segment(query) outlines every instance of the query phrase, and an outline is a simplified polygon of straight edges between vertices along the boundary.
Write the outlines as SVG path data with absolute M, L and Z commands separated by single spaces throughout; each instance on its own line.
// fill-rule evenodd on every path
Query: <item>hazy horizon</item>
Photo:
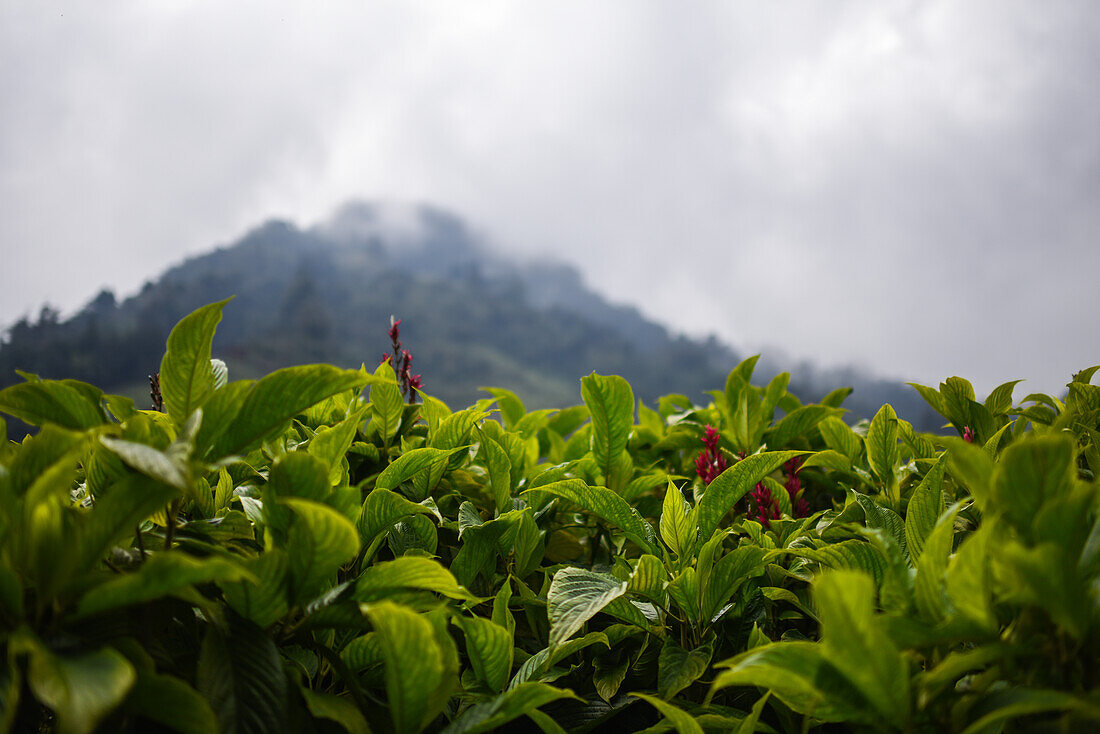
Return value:
M 69 313 L 107 286 L 124 298 L 174 264 L 229 242 L 271 217 L 311 226 L 348 199 L 420 202 L 453 211 L 507 256 L 548 256 L 577 266 L 590 286 L 613 302 L 633 305 L 674 332 L 717 336 L 745 354 L 765 349 L 829 366 L 860 365 L 885 377 L 935 384 L 949 375 L 967 376 L 981 390 L 1021 377 L 1024 391 L 1058 392 L 1073 372 L 1100 361 L 1100 292 L 1094 284 L 1100 268 L 1100 101 L 1093 92 L 1100 61 L 1100 6 L 1093 3 L 794 3 L 754 7 L 660 3 L 444 4 L 303 7 L 290 3 L 124 3 L 57 7 L 2 1 L 0 10 L 0 248 L 0 326 L 50 303 Z

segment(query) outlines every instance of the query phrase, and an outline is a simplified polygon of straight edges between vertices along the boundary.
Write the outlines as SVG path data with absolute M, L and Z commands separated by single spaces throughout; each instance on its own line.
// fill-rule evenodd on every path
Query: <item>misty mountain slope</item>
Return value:
M 492 253 L 461 219 L 433 207 L 396 207 L 354 202 L 342 207 L 330 220 L 306 230 L 282 221 L 268 221 L 231 244 L 180 263 L 120 304 L 106 291 L 67 321 L 45 308 L 35 323 L 25 318 L 10 328 L 0 352 L 0 384 L 11 384 L 16 367 L 50 377 L 75 377 L 114 391 L 142 394 L 145 377 L 157 369 L 168 332 L 179 319 L 201 305 L 232 296 L 214 342 L 214 354 L 226 360 L 233 378 L 254 377 L 281 366 L 319 361 L 348 366 L 375 365 L 390 346 L 386 333 L 391 313 L 402 319 L 402 342 L 414 355 L 414 372 L 422 374 L 426 391 L 454 405 L 466 405 L 482 395 L 477 388 L 490 385 L 514 389 L 532 408 L 579 403 L 579 377 L 592 371 L 622 375 L 631 381 L 637 396 L 651 404 L 661 394 L 679 392 L 703 402 L 703 390 L 719 389 L 740 356 L 713 338 L 705 341 L 676 337 L 629 306 L 613 305 L 586 286 L 575 267 L 553 262 L 520 263 Z M 850 372 L 834 375 L 804 364 L 792 372 L 792 391 L 809 401 L 844 383 L 857 388 L 845 407 L 864 417 L 888 401 L 917 424 L 931 429 L 937 422 L 912 388 Z M 762 359 L 761 382 L 781 368 Z M 822 384 L 833 375 L 850 379 Z

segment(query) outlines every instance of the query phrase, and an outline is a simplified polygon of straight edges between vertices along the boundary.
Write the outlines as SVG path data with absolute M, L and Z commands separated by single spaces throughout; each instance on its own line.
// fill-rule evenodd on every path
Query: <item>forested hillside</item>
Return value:
M 146 392 L 146 376 L 156 370 L 168 331 L 184 315 L 203 304 L 236 295 L 226 311 L 213 349 L 237 378 L 256 376 L 282 366 L 321 361 L 349 367 L 376 364 L 388 347 L 386 331 L 392 313 L 403 319 L 403 341 L 414 357 L 413 367 L 431 393 L 458 405 L 474 401 L 481 385 L 509 385 L 533 407 L 565 404 L 574 399 L 578 378 L 593 371 L 626 376 L 641 399 L 652 402 L 659 395 L 678 391 L 699 400 L 701 391 L 720 383 L 743 355 L 715 339 L 697 340 L 675 335 L 628 306 L 613 305 L 588 287 L 572 265 L 547 261 L 520 263 L 493 253 L 458 217 L 428 206 L 409 208 L 396 218 L 391 208 L 358 202 L 345 205 L 327 222 L 307 230 L 282 221 L 268 221 L 231 244 L 178 264 L 122 303 L 105 290 L 73 317 L 63 320 L 49 307 L 8 327 L 0 353 L 0 387 L 17 382 L 16 369 L 51 377 L 80 379 L 138 398 Z M 792 371 L 791 390 L 815 400 L 840 383 L 856 388 L 845 405 L 859 417 L 869 417 L 884 401 L 893 403 L 923 429 L 937 426 L 937 421 L 912 388 L 850 370 L 825 372 L 809 364 L 780 364 L 764 355 L 760 372 Z

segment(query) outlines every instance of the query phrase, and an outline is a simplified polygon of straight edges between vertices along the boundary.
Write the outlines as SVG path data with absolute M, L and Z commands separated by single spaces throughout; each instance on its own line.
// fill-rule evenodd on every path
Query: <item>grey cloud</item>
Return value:
M 1001 380 L 1028 376 L 1037 388 L 1056 390 L 1072 370 L 1100 360 L 1096 333 L 1100 165 L 1100 100 L 1092 93 L 1100 12 L 1088 1 L 1038 5 L 991 2 L 795 3 L 747 8 L 740 4 L 586 3 L 341 7 L 306 11 L 293 4 L 190 4 L 167 10 L 134 4 L 56 16 L 55 10 L 5 4 L 0 12 L 0 114 L 0 240 L 7 266 L 0 278 L 0 320 L 9 320 L 47 299 L 72 309 L 106 283 L 128 290 L 185 254 L 208 247 L 273 214 L 314 222 L 351 196 L 429 201 L 455 209 L 510 251 L 526 255 L 549 252 L 578 263 L 594 286 L 686 332 L 717 333 L 736 345 L 773 345 L 832 364 L 856 361 L 890 375 L 931 382 L 959 372 L 988 387 Z

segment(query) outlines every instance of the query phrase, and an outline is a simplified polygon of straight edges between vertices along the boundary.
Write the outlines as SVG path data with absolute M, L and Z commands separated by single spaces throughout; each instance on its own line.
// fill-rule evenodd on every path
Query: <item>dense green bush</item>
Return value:
M 200 308 L 173 329 L 159 373 L 163 410 L 144 410 L 82 382 L 27 379 L 0 392 L 0 410 L 40 428 L 36 435 L 0 448 L 0 731 L 115 732 L 484 732 L 533 723 L 545 731 L 804 731 L 808 728 L 925 731 L 1075 730 L 1100 724 L 1100 493 L 1100 388 L 1090 384 L 1095 367 L 1075 375 L 1063 400 L 1033 393 L 1014 408 L 1011 382 L 978 403 L 969 382 L 952 377 L 936 389 L 914 386 L 959 436 L 919 435 L 886 404 L 869 423 L 845 424 L 842 389 L 811 405 L 800 405 L 781 374 L 764 387 L 752 386 L 753 358 L 736 367 L 704 408 L 682 395 L 665 396 L 654 409 L 637 403 L 625 379 L 594 374 L 581 380 L 582 406 L 530 412 L 506 389 L 459 412 L 408 387 L 410 375 L 384 361 L 374 372 L 319 365 L 282 369 L 256 381 L 231 381 L 210 347 L 224 302 Z

